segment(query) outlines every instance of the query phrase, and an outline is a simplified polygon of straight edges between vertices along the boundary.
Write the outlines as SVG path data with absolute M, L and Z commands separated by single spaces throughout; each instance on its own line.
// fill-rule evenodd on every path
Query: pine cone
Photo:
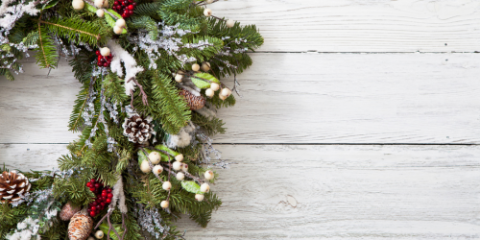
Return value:
M 82 209 L 79 207 L 73 207 L 70 201 L 63 206 L 63 207 L 60 213 L 60 217 L 63 221 L 67 221 L 71 219 L 74 215 L 76 213 L 80 211 Z
M 150 122 L 153 120 L 149 117 L 145 118 L 140 117 L 139 115 L 135 114 L 135 115 L 131 117 L 126 119 L 123 125 L 124 131 L 124 135 L 128 137 L 129 141 L 140 144 L 145 144 L 150 138 L 154 133 L 153 125 Z
M 72 217 L 68 226 L 68 236 L 70 240 L 86 240 L 89 236 L 92 231 L 93 225 L 93 219 L 89 216 L 87 214 L 85 210 L 73 214 L 75 215 Z
M 8 172 L 4 171 L 0 176 L 0 198 L 3 203 L 5 202 L 9 203 L 19 201 L 23 195 L 29 191 L 31 187 L 31 185 L 26 177 L 22 174 L 16 171 L 12 171 Z
M 205 98 L 202 96 L 197 96 L 190 92 L 186 90 L 181 90 L 179 94 L 183 96 L 187 102 L 187 103 L 190 108 L 190 110 L 198 110 L 204 107 L 206 102 Z

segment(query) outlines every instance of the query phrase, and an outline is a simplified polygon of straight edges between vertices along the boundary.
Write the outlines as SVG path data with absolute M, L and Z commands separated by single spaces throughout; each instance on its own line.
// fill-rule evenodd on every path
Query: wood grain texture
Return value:
M 266 44 L 259 50 L 263 51 L 279 51 L 283 52 L 294 51 L 341 52 L 471 52 L 479 51 L 480 29 L 480 2 L 475 0 L 381 0 L 259 0 L 230 0 L 217 2 L 211 6 L 216 16 L 237 20 L 244 24 L 256 24 L 265 38 Z
M 220 146 L 224 158 L 236 163 L 228 170 L 221 170 L 217 185 L 211 189 L 218 192 L 224 204 L 213 216 L 211 224 L 205 229 L 196 226 L 188 220 L 181 220 L 180 229 L 186 227 L 188 239 L 200 240 L 206 239 L 360 239 L 480 239 L 480 188 L 478 184 L 480 177 L 480 148 L 476 146 L 295 146 Z M 292 198 L 297 204 L 292 205 Z
M 221 109 L 218 116 L 226 121 L 227 134 L 215 136 L 215 141 L 219 143 L 469 143 L 480 143 L 480 80 L 480 55 L 472 54 L 286 54 L 257 53 L 252 55 L 255 64 L 239 77 L 243 96 L 234 108 Z M 68 66 L 62 65 L 58 70 L 53 70 L 48 78 L 38 70 L 32 62 L 25 65 L 27 72 L 14 82 L 0 81 L 0 143 L 67 143 L 76 138 L 74 134 L 67 132 L 67 123 L 79 85 L 73 78 Z M 232 81 L 224 80 L 230 86 Z
M 0 144 L 0 163 L 3 168 L 3 163 L 10 170 L 16 169 L 24 171 L 37 170 L 52 170 L 53 168 L 57 168 L 57 160 L 63 155 L 69 153 L 66 144 Z
M 2 132 L 0 139 L 0 143 L 67 143 L 75 139 L 76 135 L 68 131 L 68 127 L 69 117 L 81 85 L 74 77 L 70 66 L 64 60 L 60 61 L 58 69 L 53 69 L 47 78 L 48 69 L 41 69 L 35 64 L 34 59 L 28 59 L 24 64 L 25 73 L 17 75 L 15 81 L 9 81 L 2 77 L 0 79 L 0 128 Z
M 480 146 L 348 146 L 344 145 L 312 146 L 285 145 L 281 146 L 251 146 L 215 145 L 223 154 L 223 159 L 231 163 L 230 169 L 218 170 L 220 177 L 212 189 L 219 194 L 224 204 L 213 216 L 209 228 L 198 227 L 186 217 L 179 222 L 179 230 L 187 230 L 187 239 L 197 240 L 210 239 L 410 239 L 480 239 Z M 7 160 L 6 167 L 17 167 L 23 170 L 34 169 L 47 169 L 56 164 L 55 159 L 66 151 L 64 145 L 0 145 L 1 160 Z M 46 167 L 40 166 L 39 161 Z

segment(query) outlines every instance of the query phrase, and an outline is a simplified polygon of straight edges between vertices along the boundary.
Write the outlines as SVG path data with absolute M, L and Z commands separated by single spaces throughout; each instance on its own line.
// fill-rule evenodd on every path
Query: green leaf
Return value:
M 138 158 L 138 162 L 140 166 L 144 160 L 145 161 L 147 160 L 147 156 L 145 155 L 144 151 L 140 150 L 137 152 Z M 147 149 L 143 149 L 149 154 L 152 151 L 148 149 Z
M 45 10 L 53 7 L 56 6 L 59 1 L 60 0 L 53 0 L 55 1 L 50 1 L 49 3 L 44 5 L 42 8 L 42 10 Z
M 100 230 L 101 230 L 104 232 L 105 236 L 107 236 L 109 231 L 109 225 L 105 222 L 104 222 L 99 226 Z M 113 227 L 119 235 L 121 237 L 123 234 L 122 228 L 120 224 L 112 224 Z M 112 229 L 109 234 L 111 239 L 116 240 L 120 240 Z
M 220 83 L 220 82 L 218 79 L 211 75 L 207 73 L 198 73 L 194 74 L 194 77 L 191 77 L 192 82 L 198 87 L 202 89 L 206 89 L 210 87 L 211 83 L 211 82 Z
M 204 194 L 201 190 L 200 192 L 200 187 L 196 182 L 192 181 L 182 181 L 181 184 L 184 189 L 189 192 L 197 194 Z
M 86 9 L 91 12 L 96 14 L 97 10 L 97 8 L 93 6 L 88 3 L 86 3 Z

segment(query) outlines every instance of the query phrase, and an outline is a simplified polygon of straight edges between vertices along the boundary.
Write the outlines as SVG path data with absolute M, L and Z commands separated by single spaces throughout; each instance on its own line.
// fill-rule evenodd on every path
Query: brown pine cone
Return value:
M 31 185 L 26 177 L 22 174 L 16 171 L 12 171 L 8 172 L 4 171 L 0 176 L 0 198 L 3 203 L 7 202 L 8 203 L 19 201 L 23 195 L 29 191 L 31 187 Z
M 192 110 L 198 110 L 204 107 L 206 102 L 206 99 L 202 96 L 196 96 L 190 92 L 186 90 L 181 90 L 179 94 L 183 96 L 185 99 L 191 111 Z
M 144 144 L 148 142 L 148 141 L 154 133 L 153 125 L 150 123 L 152 119 L 148 117 L 147 118 L 143 118 L 136 114 L 131 117 L 126 119 L 123 125 L 124 131 L 124 135 L 128 137 L 129 141 L 140 144 Z
M 68 236 L 70 240 L 86 240 L 89 236 L 92 231 L 93 225 L 93 219 L 89 216 L 87 215 L 86 210 L 84 210 L 74 214 L 74 215 L 71 219 L 68 226 Z
M 72 202 L 67 202 L 63 207 L 60 213 L 60 217 L 63 221 L 67 221 L 71 219 L 75 213 L 79 212 L 82 209 L 79 207 L 73 207 L 71 203 Z

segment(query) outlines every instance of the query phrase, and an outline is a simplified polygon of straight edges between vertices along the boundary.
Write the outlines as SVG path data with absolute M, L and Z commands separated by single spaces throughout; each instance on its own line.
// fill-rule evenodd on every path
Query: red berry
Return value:
M 96 209 L 100 209 L 101 207 L 99 203 L 96 207 Z
M 109 188 L 108 190 L 107 188 L 107 193 L 111 193 L 112 191 L 113 190 Z
M 102 207 L 103 209 L 105 206 L 105 202 L 101 202 L 100 204 Z
M 138 4 L 134 2 L 134 3 L 131 4 L 133 5 L 134 7 Z
M 111 203 L 111 199 L 107 199 L 106 202 L 107 203 Z
M 123 18 L 127 18 L 127 14 L 125 13 L 123 13 L 122 16 Z
M 90 189 L 90 191 L 94 192 L 95 190 L 96 189 L 92 187 L 88 188 Z
M 97 57 L 99 54 L 100 56 L 100 51 L 98 49 L 96 52 Z
M 94 207 L 93 205 L 91 208 L 91 211 L 95 211 L 96 209 L 95 205 Z
M 85 185 L 90 188 L 91 187 L 91 183 L 89 182 Z
M 99 188 L 100 186 L 99 182 L 98 184 L 97 182 L 95 185 L 95 188 Z
M 90 214 L 93 218 L 95 216 L 95 212 L 93 211 L 91 211 Z
M 103 66 L 105 67 L 109 67 L 109 64 L 108 63 L 104 63 Z
M 108 198 L 112 198 L 113 196 L 112 192 L 111 194 L 110 192 L 108 195 Z
M 92 184 L 95 183 L 95 179 L 91 179 L 90 181 Z
M 129 5 L 128 8 L 129 10 L 133 10 L 134 8 L 134 6 L 133 5 Z
M 108 196 L 107 195 L 107 193 L 106 192 L 102 192 L 102 197 Z

